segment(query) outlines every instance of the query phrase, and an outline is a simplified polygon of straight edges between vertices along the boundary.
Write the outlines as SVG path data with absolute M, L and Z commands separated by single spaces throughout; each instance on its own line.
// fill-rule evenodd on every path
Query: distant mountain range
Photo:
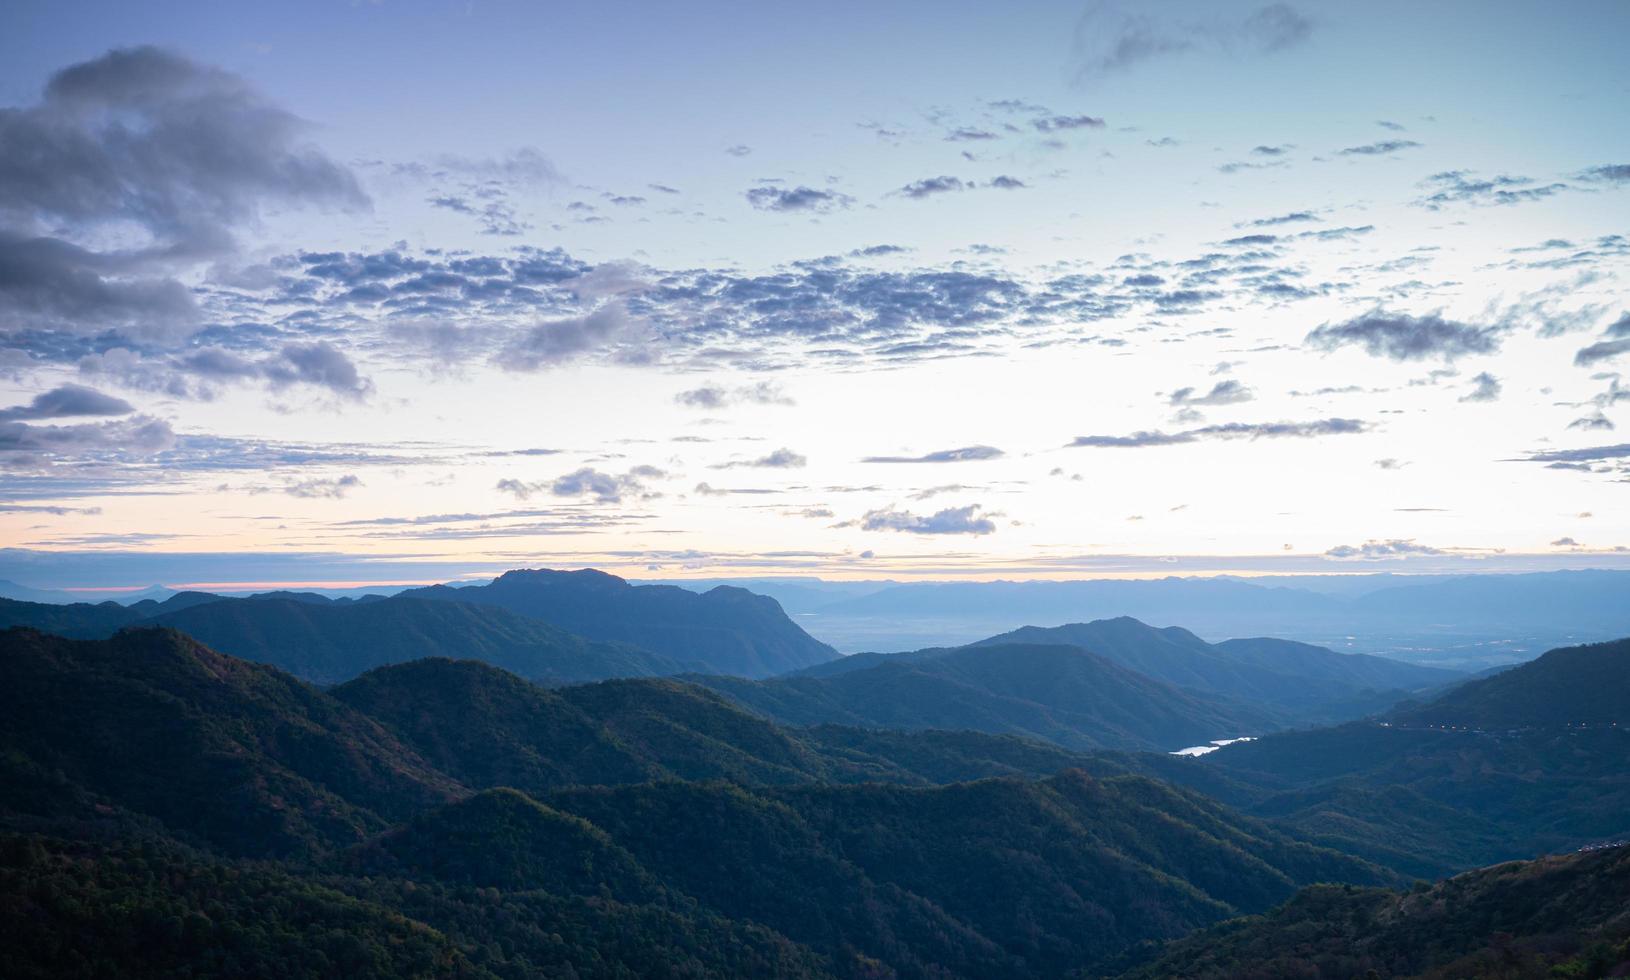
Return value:
M 620 677 L 670 675 L 688 671 L 735 672 L 754 677 L 815 664 L 838 656 L 788 619 L 773 600 L 728 587 L 700 595 L 670 587 L 633 586 L 601 572 L 510 572 L 486 587 L 414 589 L 394 597 L 330 598 L 314 593 L 276 592 L 234 599 L 198 592 L 179 592 L 161 601 L 49 604 L 0 599 L 0 626 L 26 626 L 74 638 L 102 638 L 129 626 L 167 626 L 179 629 L 224 652 L 275 666 L 321 684 L 344 681 L 376 666 L 450 653 L 480 659 L 542 683 L 565 684 Z
M 1025 624 L 1047 626 L 1125 616 L 1156 624 L 1179 624 L 1210 640 L 1234 636 L 1269 636 L 1310 641 L 1343 652 L 1364 652 L 1469 670 L 1527 658 L 1553 647 L 1630 635 L 1630 571 L 1588 570 L 1521 574 L 1284 576 L 1048 581 L 826 583 L 807 580 L 750 579 L 752 589 L 777 598 L 802 626 L 846 652 L 894 650 L 960 645 Z
M 721 677 L 692 678 L 781 723 L 804 725 L 827 723 L 880 728 L 957 729 L 1009 733 L 1044 739 L 1067 747 L 1172 750 L 1227 737 L 1259 734 L 1287 726 L 1347 720 L 1382 711 L 1415 694 L 1458 681 L 1463 675 L 1368 656 L 1339 654 L 1305 644 L 1262 638 L 1208 644 L 1181 628 L 1160 629 L 1124 617 L 1047 629 L 1026 627 L 961 648 L 934 648 L 899 654 L 856 654 L 777 678 L 755 682 Z

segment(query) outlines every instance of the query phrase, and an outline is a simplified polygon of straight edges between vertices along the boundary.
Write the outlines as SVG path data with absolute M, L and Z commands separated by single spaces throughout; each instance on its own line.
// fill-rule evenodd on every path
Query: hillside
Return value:
M 785 732 L 705 691 L 664 680 L 622 681 L 550 690 L 474 661 L 429 660 L 378 669 L 328 694 L 278 671 L 210 651 L 175 631 L 149 629 L 83 642 L 16 629 L 0 635 L 0 879 L 30 890 L 0 903 L 25 912 L 37 928 L 3 952 L 12 976 L 91 975 L 132 954 L 175 971 L 230 972 L 239 961 L 304 977 L 333 971 L 517 977 L 572 968 L 578 975 L 649 975 L 663 963 L 687 964 L 685 975 L 1057 977 L 1240 912 L 1264 910 L 1313 880 L 1385 883 L 1392 877 L 1373 865 L 1304 843 L 1211 801 L 1134 775 L 1030 777 L 1068 759 L 1060 750 L 985 734 Z M 924 787 L 931 777 L 995 765 L 1027 777 Z M 244 960 L 214 960 L 227 936 L 245 944 Z M 531 778 L 536 796 L 483 782 Z M 343 941 L 317 924 L 327 918 L 350 931 Z M 151 930 L 152 960 L 133 952 Z M 859 782 L 877 777 L 917 783 L 911 787 Z M 729 775 L 706 783 L 672 776 Z
M 457 782 L 434 769 L 377 724 L 314 688 L 271 668 L 215 653 L 173 630 L 129 630 L 104 641 L 74 641 L 16 628 L 0 634 L 0 749 L 7 778 L 0 780 L 0 809 L 39 818 L 81 820 L 119 810 L 156 818 L 173 832 L 184 833 L 231 854 L 300 855 L 355 841 L 463 791 Z
M 1139 673 L 1190 691 L 1269 707 L 1291 724 L 1340 722 L 1385 709 L 1417 690 L 1447 684 L 1461 677 L 1455 672 L 1413 665 L 1372 656 L 1341 654 L 1321 647 L 1271 638 L 1234 639 L 1211 645 L 1183 628 L 1154 628 L 1128 616 L 1049 628 L 1028 626 L 973 644 L 1056 643 L 1083 647 Z
M 792 725 L 834 724 L 885 729 L 957 729 L 1027 736 L 1075 749 L 1106 748 L 1172 750 L 1224 737 L 1264 731 L 1274 726 L 1272 718 L 1247 706 L 1206 699 L 1125 669 L 1100 656 L 1075 647 L 1047 643 L 973 647 L 870 660 L 872 665 L 827 676 L 796 676 L 756 682 L 706 677 L 694 679 L 775 720 Z
M 1316 976 L 1324 980 L 1355 980 L 1372 976 L 1440 978 L 1488 977 L 1515 978 L 1620 976 L 1630 956 L 1630 847 L 1504 864 L 1464 874 L 1407 893 L 1326 885 L 1309 888 L 1268 915 L 1227 922 L 1173 943 L 1156 961 L 1125 974 L 1129 978 L 1212 978 Z
M 543 684 L 570 684 L 616 677 L 652 676 L 679 673 L 694 666 L 621 644 L 590 641 L 540 621 L 499 608 L 399 598 L 360 602 L 273 595 L 244 599 L 225 599 L 158 614 L 139 623 L 175 628 L 220 651 L 255 662 L 266 663 L 318 684 L 343 682 L 376 667 L 429 657 L 451 655 L 480 660 Z
M 1398 711 L 1395 721 L 1400 724 L 1462 727 L 1489 730 L 1630 726 L 1630 639 L 1552 650 L 1533 661 L 1454 688 L 1432 702 Z
M 721 586 L 700 595 L 674 586 L 632 585 L 620 578 L 597 571 L 518 570 L 505 573 L 488 585 L 457 588 L 438 586 L 404 592 L 403 597 L 500 607 L 594 640 L 628 644 L 677 660 L 697 664 L 706 671 L 748 677 L 762 677 L 797 669 L 837 657 L 835 650 L 811 637 L 789 619 L 774 600 L 733 587 Z

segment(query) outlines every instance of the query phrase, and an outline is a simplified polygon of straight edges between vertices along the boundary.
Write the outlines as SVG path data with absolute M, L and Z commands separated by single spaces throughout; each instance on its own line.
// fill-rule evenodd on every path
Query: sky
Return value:
M 794 575 L 876 579 L 1483 571 L 1630 566 L 1630 58 L 1630 3 L 825 3 L 176 2 L 159 5 L 15 1 L 0 12 L 0 577 L 42 588 L 423 582 L 483 576 L 511 567 L 598 567 L 641 578 Z

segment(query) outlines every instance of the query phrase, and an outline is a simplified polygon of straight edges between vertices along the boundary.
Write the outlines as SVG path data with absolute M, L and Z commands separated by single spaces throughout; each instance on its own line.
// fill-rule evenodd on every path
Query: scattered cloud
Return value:
M 788 187 L 765 185 L 749 189 L 745 195 L 750 205 L 757 210 L 788 213 L 792 212 L 821 213 L 845 209 L 852 205 L 854 199 L 839 192 L 802 186 Z
M 1342 418 L 1331 418 L 1306 422 L 1234 423 L 1211 425 L 1175 432 L 1141 431 L 1124 436 L 1093 435 L 1076 437 L 1066 448 L 1139 448 L 1186 444 L 1209 440 L 1251 440 L 1285 438 L 1310 438 L 1332 435 L 1363 433 L 1371 428 L 1368 424 L 1358 420 Z
M 964 507 L 943 509 L 930 515 L 919 515 L 891 507 L 868 511 L 859 522 L 860 529 L 868 531 L 895 531 L 921 535 L 951 535 L 962 534 L 981 535 L 993 533 L 997 528 L 991 514 L 985 513 L 979 505 L 969 505 Z
M 948 463 L 991 460 L 1003 458 L 1006 454 L 998 448 L 986 445 L 974 445 L 958 448 L 935 451 L 916 456 L 869 456 L 862 459 L 862 463 L 917 464 Z
M 1446 319 L 1436 313 L 1417 316 L 1387 312 L 1379 308 L 1344 322 L 1323 324 L 1309 333 L 1303 342 L 1316 349 L 1330 351 L 1345 346 L 1359 346 L 1372 355 L 1403 361 L 1437 358 L 1449 361 L 1461 356 L 1490 353 L 1498 348 L 1498 333 L 1493 327 L 1481 327 Z

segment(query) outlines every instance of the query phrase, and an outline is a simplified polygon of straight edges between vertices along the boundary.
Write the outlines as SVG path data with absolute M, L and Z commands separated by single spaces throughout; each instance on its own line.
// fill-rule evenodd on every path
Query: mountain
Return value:
M 1228 921 L 1171 944 L 1159 958 L 1126 974 L 1127 978 L 1183 978 L 1209 980 L 1243 977 L 1318 977 L 1324 980 L 1361 980 L 1366 977 L 1514 978 L 1623 976 L 1630 954 L 1630 847 L 1623 847 L 1505 864 L 1463 874 L 1410 892 L 1322 885 L 1309 888 L 1268 915 Z
M 1154 628 L 1128 616 L 1048 628 L 1028 626 L 973 644 L 1052 643 L 1083 647 L 1141 674 L 1194 692 L 1269 707 L 1290 724 L 1341 722 L 1389 708 L 1415 691 L 1451 683 L 1464 675 L 1367 655 L 1341 654 L 1321 647 L 1273 638 L 1235 639 L 1211 645 L 1183 628 Z
M 1221 749 L 1196 760 L 1203 770 L 1224 773 L 1233 789 L 1223 799 L 1324 842 L 1416 874 L 1434 874 L 1630 836 L 1630 771 L 1623 763 L 1630 751 L 1630 726 L 1618 723 L 1630 680 L 1630 640 L 1554 650 L 1528 664 L 1460 685 L 1425 704 L 1402 705 L 1388 718 L 1307 731 L 1279 733 Z
M 1427 704 L 1399 711 L 1396 720 L 1398 724 L 1472 728 L 1484 730 L 1622 726 L 1630 730 L 1630 639 L 1553 650 L 1527 663 L 1457 687 Z
M 77 601 L 77 597 L 66 591 L 33 588 L 8 580 L 0 580 L 0 598 L 36 603 L 65 604 Z
M 620 578 L 597 571 L 516 570 L 505 573 L 488 585 L 457 588 L 438 586 L 404 592 L 401 596 L 499 607 L 595 640 L 629 644 L 679 660 L 702 664 L 707 671 L 749 677 L 764 677 L 836 658 L 836 651 L 814 639 L 792 622 L 774 600 L 738 588 L 721 586 L 700 594 L 673 586 L 631 585 Z
M 0 635 L 0 764 L 8 771 L 0 783 L 0 808 L 39 818 L 79 819 L 114 808 L 160 820 L 165 826 L 233 854 L 286 855 L 318 852 L 337 842 L 352 843 L 428 806 L 451 799 L 462 789 L 365 716 L 282 672 L 212 652 L 187 636 L 166 629 L 130 630 L 101 641 L 76 641 L 15 628 Z
M 793 788 L 772 792 L 714 784 L 668 783 L 553 793 L 540 802 L 586 819 L 673 889 L 732 919 L 756 921 L 834 958 L 874 960 L 902 975 L 1052 976 L 1089 967 L 1137 942 L 1178 934 L 1239 909 L 1265 908 L 1294 892 L 1294 881 L 1385 879 L 1365 864 L 1285 839 L 1261 824 L 1235 824 L 1212 804 L 1135 776 L 1098 781 L 1077 772 L 1042 781 L 993 780 L 925 790 L 878 786 Z
M 1126 669 L 1094 653 L 1072 646 L 1016 643 L 868 658 L 865 666 L 825 676 L 794 676 L 754 682 L 733 678 L 702 677 L 693 679 L 784 725 L 834 724 L 889 729 L 957 729 L 1021 735 L 1076 749 L 1101 748 L 1172 750 L 1221 738 L 1272 729 L 1274 720 L 1258 710 L 1186 692 Z
M 19 629 L 0 633 L 0 896 L 32 926 L 0 951 L 5 976 L 119 976 L 154 971 L 205 975 L 240 971 L 521 977 L 526 975 L 1053 976 L 1092 968 L 1143 942 L 1167 939 L 1242 912 L 1263 911 L 1315 880 L 1384 885 L 1394 878 L 1374 865 L 1302 842 L 1202 797 L 1137 776 L 1064 775 L 910 787 L 857 782 L 881 772 L 927 782 L 913 767 L 943 770 L 994 760 L 1018 769 L 1060 761 L 1060 750 L 988 735 L 782 731 L 709 693 L 669 680 L 631 680 L 549 690 L 480 663 L 435 660 L 383 667 L 328 693 L 271 668 L 215 653 L 173 630 L 142 629 L 84 642 Z M 486 780 L 535 777 L 536 793 L 479 785 Z M 733 780 L 685 781 L 672 775 L 728 773 Z M 598 788 L 571 784 L 591 779 L 632 781 Z M 1089 656 L 1054 646 L 1048 655 Z
M 676 674 L 688 669 L 686 664 L 622 644 L 589 641 L 548 624 L 498 608 L 407 598 L 332 601 L 322 596 L 273 595 L 244 599 L 221 599 L 151 616 L 141 623 L 175 628 L 224 653 L 272 665 L 319 684 L 345 681 L 375 667 L 428 657 L 453 655 L 484 661 L 540 683 L 567 684 L 616 677 Z

